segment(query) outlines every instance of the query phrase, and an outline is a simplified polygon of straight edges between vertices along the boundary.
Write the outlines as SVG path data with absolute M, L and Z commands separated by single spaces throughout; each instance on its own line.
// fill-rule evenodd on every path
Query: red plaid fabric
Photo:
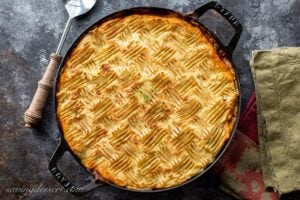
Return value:
M 215 166 L 214 170 L 220 177 L 222 181 L 222 188 L 226 191 L 242 198 L 243 199 L 249 199 L 254 200 L 267 199 L 274 200 L 279 199 L 278 193 L 272 192 L 266 192 L 262 175 L 260 158 L 259 154 L 258 143 L 257 118 L 256 111 L 256 103 L 255 92 L 251 97 L 240 119 L 237 133 L 234 137 L 230 146 L 220 161 Z

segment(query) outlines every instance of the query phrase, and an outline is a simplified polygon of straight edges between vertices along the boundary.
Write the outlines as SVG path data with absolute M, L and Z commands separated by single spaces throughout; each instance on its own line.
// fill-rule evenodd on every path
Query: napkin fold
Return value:
M 231 144 L 221 159 L 214 167 L 214 172 L 222 179 L 221 189 L 239 199 L 269 199 L 274 200 L 279 199 L 280 194 L 295 191 L 300 189 L 300 146 L 300 57 L 300 48 L 280 48 L 267 51 L 254 51 L 251 63 L 251 68 L 255 84 L 256 92 L 251 97 L 243 113 L 241 114 L 237 132 L 233 139 Z
M 258 132 L 259 147 L 261 158 L 263 177 L 265 186 L 272 188 L 280 193 L 288 193 L 296 190 L 300 190 L 300 104 L 300 48 L 290 47 L 292 48 L 280 48 L 271 50 L 259 51 L 253 51 L 252 55 L 251 68 L 255 85 L 257 101 L 257 110 Z

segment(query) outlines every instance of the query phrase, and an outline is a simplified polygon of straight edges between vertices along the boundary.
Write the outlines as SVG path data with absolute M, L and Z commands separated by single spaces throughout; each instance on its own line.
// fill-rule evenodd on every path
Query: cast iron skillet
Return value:
M 228 59 L 232 64 L 232 53 L 237 44 L 242 32 L 242 27 L 238 20 L 227 10 L 223 6 L 216 2 L 212 1 L 197 9 L 191 13 L 187 14 L 183 14 L 169 9 L 152 7 L 146 7 L 132 8 L 120 11 L 119 11 L 101 19 L 86 29 L 70 47 L 59 68 L 60 71 L 64 65 L 66 60 L 70 54 L 72 50 L 86 33 L 94 27 L 114 18 L 119 17 L 125 17 L 134 14 L 153 14 L 162 16 L 171 14 L 183 19 L 195 25 L 196 24 L 209 38 L 213 38 L 214 41 L 210 41 L 217 47 L 219 56 Z M 64 174 L 58 169 L 57 164 L 60 159 L 67 150 L 81 166 L 86 169 L 81 163 L 80 159 L 73 153 L 64 138 L 62 130 L 58 122 L 61 136 L 61 140 L 55 152 L 50 160 L 48 168 L 60 184 L 68 191 L 76 196 L 80 196 L 97 188 L 105 184 L 108 184 L 117 188 L 127 190 L 138 192 L 155 192 L 173 189 L 184 185 L 196 179 L 208 171 L 221 157 L 229 145 L 236 131 L 240 113 L 240 108 L 241 98 L 239 94 L 238 105 L 238 113 L 234 128 L 230 137 L 214 160 L 206 169 L 185 182 L 178 185 L 167 188 L 150 190 L 144 190 L 132 189 L 116 185 L 112 183 L 95 179 L 94 181 L 82 187 L 75 187 Z M 227 46 L 223 45 L 209 30 L 199 23 L 198 18 L 204 14 L 207 11 L 212 9 L 216 11 L 224 17 L 231 25 L 235 29 L 235 33 L 231 40 Z M 55 82 L 56 86 L 53 97 L 55 106 L 54 110 L 56 113 L 57 104 L 55 95 L 57 87 L 57 77 L 59 76 L 59 72 L 58 73 Z M 239 81 L 236 73 L 237 88 L 240 91 Z

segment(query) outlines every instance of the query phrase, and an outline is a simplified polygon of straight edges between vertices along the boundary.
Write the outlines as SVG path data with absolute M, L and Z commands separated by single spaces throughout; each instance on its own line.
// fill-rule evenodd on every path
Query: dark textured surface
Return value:
M 49 98 L 45 107 L 43 121 L 37 128 L 32 130 L 24 128 L 23 115 L 35 91 L 37 83 L 45 69 L 47 63 L 48 55 L 55 50 L 67 19 L 67 15 L 63 7 L 63 1 L 40 0 L 1 0 L 0 9 L 0 104 L 1 108 L 0 115 L 1 132 L 0 137 L 0 199 L 20 199 L 24 198 L 33 199 L 71 199 L 73 196 L 66 192 L 7 192 L 8 188 L 16 187 L 23 188 L 60 188 L 60 186 L 54 179 L 47 169 L 48 161 L 59 141 L 59 133 L 56 126 L 52 108 L 54 102 Z M 219 1 L 240 20 L 244 27 L 244 32 L 234 54 L 234 58 L 241 84 L 242 105 L 245 104 L 253 90 L 252 79 L 249 66 L 249 61 L 251 57 L 251 49 L 265 49 L 286 46 L 300 46 L 300 40 L 300 2 L 296 0 L 248 1 L 225 1 Z M 234 199 L 217 189 L 219 181 L 213 175 L 208 174 L 181 188 L 166 192 L 151 194 L 145 194 L 122 191 L 108 185 L 81 198 L 99 199 Z M 168 0 L 164 1 L 150 0 L 129 0 L 112 1 L 99 1 L 93 11 L 87 15 L 76 20 L 73 24 L 64 49 L 65 51 L 72 42 L 89 24 L 106 15 L 125 8 L 141 6 L 154 6 L 170 8 L 182 12 L 188 12 L 200 6 L 207 1 L 199 0 Z M 82 185 L 91 179 L 70 157 L 66 156 L 60 164 L 61 168 L 75 184 Z M 227 41 L 223 36 L 228 33 L 230 29 L 220 25 L 215 16 L 203 18 L 216 20 L 205 24 L 216 30 L 216 34 Z M 293 193 L 287 199 L 295 199 L 297 194 Z

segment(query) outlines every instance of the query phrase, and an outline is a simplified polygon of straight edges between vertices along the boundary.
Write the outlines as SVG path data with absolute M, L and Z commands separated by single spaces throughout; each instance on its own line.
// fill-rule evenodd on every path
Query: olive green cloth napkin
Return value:
M 259 138 L 259 145 L 261 157 L 263 175 L 265 186 L 272 188 L 280 193 L 286 193 L 300 189 L 300 48 L 294 47 L 289 48 L 281 48 L 270 50 L 253 51 L 252 54 L 251 68 L 255 84 L 257 99 L 258 130 Z

